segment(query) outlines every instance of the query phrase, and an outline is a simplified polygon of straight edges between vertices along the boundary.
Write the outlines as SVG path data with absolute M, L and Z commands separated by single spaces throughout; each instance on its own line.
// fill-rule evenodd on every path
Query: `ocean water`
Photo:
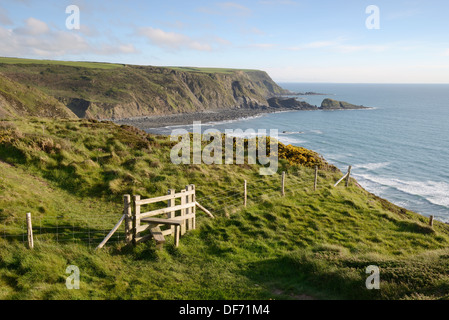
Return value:
M 324 158 L 344 172 L 352 165 L 352 174 L 365 189 L 396 204 L 427 216 L 432 215 L 440 221 L 449 222 L 449 85 L 428 84 L 352 84 L 292 83 L 279 83 L 283 88 L 299 92 L 313 91 L 328 94 L 317 96 L 301 96 L 300 98 L 312 104 L 319 106 L 324 98 L 330 98 L 373 108 L 368 110 L 322 111 L 298 111 L 269 114 L 253 118 L 206 125 L 204 129 L 214 127 L 222 132 L 226 129 L 279 129 L 279 140 L 285 143 L 302 146 L 320 153 Z M 166 128 L 155 132 L 170 133 L 171 128 Z M 282 133 L 284 131 L 297 133 Z

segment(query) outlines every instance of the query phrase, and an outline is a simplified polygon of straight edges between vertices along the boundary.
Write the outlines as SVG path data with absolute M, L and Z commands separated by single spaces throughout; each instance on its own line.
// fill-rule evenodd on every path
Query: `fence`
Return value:
M 215 217 L 206 208 L 229 217 L 229 212 L 234 212 L 252 203 L 256 203 L 264 198 L 292 195 L 299 190 L 310 189 L 311 185 L 315 191 L 318 187 L 318 167 L 314 169 L 313 181 L 305 180 L 299 176 L 289 175 L 283 171 L 281 175 L 265 176 L 252 180 L 244 180 L 241 187 L 224 188 L 219 191 L 207 194 L 198 193 L 194 185 L 187 186 L 185 190 L 176 193 L 174 189 L 169 190 L 167 195 L 148 199 L 140 199 L 140 196 L 124 196 L 123 211 L 119 208 L 116 214 L 106 214 L 94 217 L 66 218 L 60 216 L 33 218 L 31 232 L 33 233 L 34 245 L 47 241 L 84 243 L 90 246 L 101 247 L 105 239 L 109 243 L 139 243 L 153 237 L 159 245 L 165 243 L 165 236 L 175 235 L 175 245 L 179 245 L 179 236 L 184 235 L 187 230 L 196 229 L 196 206 L 206 213 L 211 217 Z M 15 218 L 0 218 L 0 238 L 28 243 L 29 230 L 25 219 Z M 349 186 L 351 166 L 348 171 L 334 186 L 335 187 L 346 178 L 346 186 Z M 142 213 L 142 209 L 148 206 L 156 206 L 150 210 Z M 204 207 L 197 202 L 203 203 Z
M 168 190 L 168 195 L 154 198 L 144 199 L 140 200 L 140 196 L 134 196 L 132 213 L 130 216 L 130 209 L 129 196 L 125 196 L 125 206 L 127 221 L 125 225 L 125 233 L 128 235 L 127 240 L 131 239 L 134 244 L 145 241 L 152 237 L 156 240 L 157 244 L 162 245 L 165 241 L 165 236 L 174 234 L 175 238 L 174 243 L 176 247 L 179 245 L 179 237 L 185 234 L 187 230 L 191 230 L 195 229 L 196 221 L 196 210 L 195 185 L 188 185 L 185 189 L 178 193 L 173 189 Z M 143 213 L 141 212 L 142 206 L 159 203 L 167 201 L 167 207 L 148 211 Z M 165 214 L 166 218 L 154 218 Z M 142 236 L 141 234 L 148 230 L 149 234 Z M 179 199 L 180 202 L 177 206 L 176 202 Z M 166 229 L 162 231 L 161 227 Z M 132 222 L 132 230 L 131 227 L 131 220 Z M 132 237 L 129 236 L 132 232 Z

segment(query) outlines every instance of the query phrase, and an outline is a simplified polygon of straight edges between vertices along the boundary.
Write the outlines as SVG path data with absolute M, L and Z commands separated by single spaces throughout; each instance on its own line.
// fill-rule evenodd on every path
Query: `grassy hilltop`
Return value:
M 433 228 L 427 226 L 427 218 L 396 206 L 365 191 L 352 180 L 349 188 L 332 186 L 343 175 L 315 153 L 302 148 L 280 145 L 280 164 L 278 172 L 287 171 L 286 196 L 280 197 L 280 176 L 259 176 L 259 165 L 173 165 L 168 157 L 173 143 L 165 136 L 150 135 L 136 129 L 107 122 L 75 119 L 9 118 L 0 121 L 0 299 L 300 299 L 312 297 L 318 299 L 392 299 L 447 298 L 449 293 L 449 227 L 436 221 Z M 153 241 L 133 247 L 119 241 L 108 243 L 104 249 L 95 252 L 94 247 L 121 217 L 123 193 L 139 194 L 143 197 L 165 195 L 169 188 L 182 189 L 188 184 L 196 184 L 198 202 L 209 209 L 217 217 L 213 220 L 198 210 L 197 228 L 181 238 L 179 248 L 174 248 L 172 236 L 162 250 L 157 250 Z M 25 212 L 31 212 L 35 223 L 35 250 L 28 250 L 22 238 Z M 380 266 L 381 291 L 365 289 L 366 269 L 370 265 Z M 79 290 L 66 290 L 66 267 L 74 264 L 80 268 L 81 286 Z M 248 207 L 243 209 L 241 198 L 243 180 L 248 180 Z M 317 192 L 313 190 L 314 164 L 320 167 Z M 88 231 L 97 237 L 90 243 L 85 239 Z
M 84 62 L 66 62 L 9 58 L 0 58 L 0 115 L 53 116 L 47 113 L 47 108 L 41 110 L 30 108 L 8 90 L 13 86 L 31 88 L 38 94 L 46 97 L 66 113 L 81 118 L 108 119 L 116 119 L 132 117 L 236 108 L 260 108 L 268 105 L 267 99 L 272 96 L 284 92 L 265 72 L 256 70 L 224 69 L 214 68 L 164 67 L 145 66 Z

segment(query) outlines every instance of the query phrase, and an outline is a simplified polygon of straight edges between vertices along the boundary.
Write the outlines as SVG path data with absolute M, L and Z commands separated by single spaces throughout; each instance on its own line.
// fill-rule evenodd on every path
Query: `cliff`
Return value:
M 52 104 L 61 108 L 62 105 L 66 107 L 64 114 L 73 114 L 80 118 L 115 119 L 155 115 L 238 108 L 263 108 L 268 106 L 267 98 L 286 92 L 270 78 L 266 72 L 255 70 L 188 68 L 163 67 L 86 63 L 64 63 L 28 60 L 21 63 L 16 60 L 11 63 L 2 63 L 5 59 L 0 59 L 0 72 L 11 81 L 18 83 L 24 88 L 28 88 L 43 96 L 49 96 Z

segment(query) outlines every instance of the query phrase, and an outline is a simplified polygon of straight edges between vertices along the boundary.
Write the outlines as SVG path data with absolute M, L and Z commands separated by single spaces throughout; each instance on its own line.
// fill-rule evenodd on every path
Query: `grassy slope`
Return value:
M 21 84 L 6 77 L 0 73 L 0 116 L 38 116 L 47 117 L 70 118 L 77 118 L 68 108 L 53 97 L 50 96 L 37 89 Z
M 47 241 L 37 241 L 35 250 L 29 251 L 21 241 L 0 239 L 0 299 L 10 299 L 289 299 L 305 293 L 316 298 L 390 299 L 407 298 L 445 298 L 449 292 L 448 277 L 449 227 L 436 221 L 434 229 L 429 228 L 424 217 L 397 207 L 372 195 L 353 184 L 348 188 L 331 186 L 342 174 L 331 170 L 320 170 L 319 189 L 313 192 L 313 170 L 308 166 L 310 159 L 303 165 L 295 165 L 281 159 L 279 171 L 287 170 L 286 198 L 279 197 L 279 176 L 260 177 L 257 165 L 222 166 L 190 165 L 175 166 L 169 162 L 171 143 L 166 137 L 148 135 L 129 127 L 119 127 L 111 123 L 100 123 L 84 120 L 56 120 L 30 119 L 0 121 L 0 233 L 21 234 L 25 212 L 32 211 L 34 219 L 49 219 L 57 215 L 65 222 L 76 224 L 79 220 L 91 221 L 93 227 L 110 229 L 121 216 L 121 196 L 125 193 L 140 194 L 145 197 L 166 194 L 168 188 L 179 189 L 190 183 L 196 184 L 199 202 L 210 209 L 218 217 L 214 221 L 198 211 L 198 229 L 182 236 L 180 248 L 174 248 L 172 236 L 163 250 L 158 251 L 152 241 L 135 247 L 128 247 L 122 243 L 108 244 L 104 250 L 96 252 L 85 242 L 55 242 L 51 234 L 44 235 Z M 381 268 L 381 291 L 365 290 L 366 267 L 373 264 Z M 74 264 L 81 270 L 81 290 L 65 289 L 65 267 Z M 233 193 L 240 190 L 244 179 L 249 180 L 249 206 L 245 209 L 240 206 L 240 196 Z
M 0 72 L 16 82 L 59 100 L 80 117 L 85 118 L 105 119 L 198 111 L 203 110 L 232 108 L 238 105 L 244 105 L 243 100 L 251 99 L 262 105 L 267 104 L 266 99 L 269 95 L 284 92 L 281 88 L 271 80 L 265 72 L 254 70 L 246 70 L 215 68 L 163 67 L 125 65 L 87 62 L 71 62 L 6 58 L 0 58 Z

